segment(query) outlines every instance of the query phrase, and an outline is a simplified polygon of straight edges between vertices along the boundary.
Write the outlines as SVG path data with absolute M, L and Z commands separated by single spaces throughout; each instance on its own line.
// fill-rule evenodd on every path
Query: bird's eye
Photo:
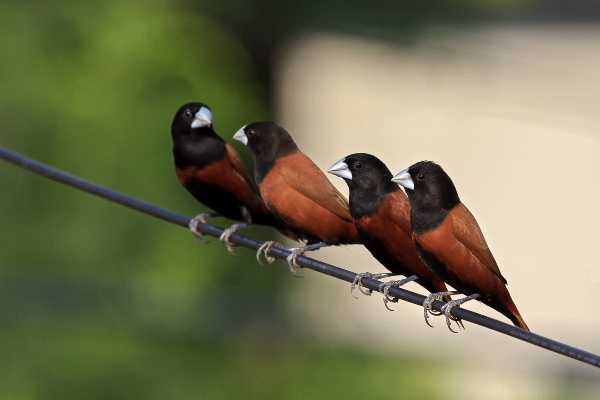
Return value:
M 193 114 L 192 113 L 189 109 L 185 110 L 184 115 L 184 116 L 190 118 L 188 117 L 192 117 Z
M 363 163 L 359 162 L 355 162 L 354 165 L 355 168 L 358 169 L 362 169 L 363 167 Z
M 418 173 L 416 177 L 418 181 L 424 181 L 427 177 L 427 175 L 422 173 Z
M 247 137 L 251 137 L 255 135 L 256 131 L 255 133 L 255 130 L 251 129 L 246 132 Z

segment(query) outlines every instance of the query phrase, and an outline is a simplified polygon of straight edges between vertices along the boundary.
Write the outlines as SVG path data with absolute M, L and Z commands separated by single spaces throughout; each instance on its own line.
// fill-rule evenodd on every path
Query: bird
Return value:
M 417 253 L 412 240 L 412 230 L 410 224 L 410 207 L 407 197 L 398 184 L 391 181 L 392 173 L 379 158 L 367 153 L 355 153 L 342 158 L 331 167 L 328 172 L 343 178 L 349 189 L 349 205 L 354 224 L 365 246 L 381 264 L 395 275 L 405 275 L 406 279 L 389 282 L 380 286 L 386 308 L 391 309 L 387 306 L 388 301 L 393 301 L 388 294 L 390 287 L 398 287 L 413 280 L 432 293 L 448 291 L 444 282 L 425 265 Z M 360 275 L 377 279 L 387 275 L 364 273 Z M 361 277 L 357 277 L 360 286 Z
M 234 255 L 229 238 L 237 229 L 249 226 L 252 224 L 267 225 L 282 229 L 279 223 L 268 210 L 264 202 L 258 194 L 254 184 L 238 153 L 213 130 L 211 109 L 205 104 L 198 102 L 193 102 L 182 105 L 174 116 L 171 127 L 171 134 L 173 142 L 173 155 L 177 177 L 182 185 L 200 202 L 224 217 L 241 222 L 225 229 L 220 239 L 227 247 L 229 252 Z M 205 218 L 216 214 L 200 214 L 191 220 L 190 229 L 196 237 L 199 222 L 206 223 Z M 282 230 L 284 234 L 291 235 Z
M 331 183 L 325 175 L 313 161 L 299 149 L 292 137 L 283 127 L 273 122 L 259 121 L 244 126 L 237 131 L 233 138 L 248 146 L 254 161 L 254 176 L 261 195 L 268 209 L 282 225 L 300 239 L 306 242 L 305 246 L 294 248 L 287 259 L 290 270 L 295 276 L 296 257 L 308 251 L 331 245 L 360 244 L 361 239 L 353 223 L 347 200 Z M 280 245 L 270 241 L 257 251 L 257 259 L 263 251 L 266 256 L 272 245 Z
M 442 309 L 446 317 L 446 322 L 450 331 L 451 309 L 467 301 L 475 299 L 503 314 L 516 326 L 529 331 L 528 327 L 518 310 L 507 289 L 507 281 L 500 270 L 473 215 L 460 200 L 454 183 L 440 165 L 430 161 L 421 161 L 395 175 L 391 180 L 404 187 L 411 206 L 410 217 L 414 244 L 419 255 L 426 265 L 447 283 L 467 297 L 446 303 Z M 430 295 L 424 304 L 426 308 L 443 294 L 455 294 L 455 291 Z

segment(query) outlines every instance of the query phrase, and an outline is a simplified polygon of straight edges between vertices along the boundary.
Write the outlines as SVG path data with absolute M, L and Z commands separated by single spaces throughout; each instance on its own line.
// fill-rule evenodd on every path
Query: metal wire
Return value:
M 109 200 L 149 215 L 187 228 L 190 218 L 90 182 L 37 161 L 4 148 L 0 146 L 0 158 L 37 174 Z M 531 344 L 600 368 L 600 356 L 559 342 L 488 317 L 462 308 L 457 307 L 452 309 L 451 313 L 453 317 L 467 321 L 513 337 Z M 350 283 L 354 281 L 357 275 L 350 271 L 304 256 L 300 256 L 296 259 L 298 265 Z M 389 294 L 401 300 L 421 306 L 425 300 L 425 296 L 399 288 L 390 288 Z M 235 245 L 257 250 L 264 242 L 236 233 L 230 237 L 230 241 Z M 200 223 L 197 228 L 198 232 L 219 238 L 224 229 L 213 225 Z M 273 247 L 268 253 L 276 258 L 285 259 L 291 252 L 287 248 Z M 377 291 L 383 282 L 370 278 L 366 278 L 361 281 L 366 288 Z M 432 305 L 434 309 L 439 311 L 444 303 L 437 301 Z

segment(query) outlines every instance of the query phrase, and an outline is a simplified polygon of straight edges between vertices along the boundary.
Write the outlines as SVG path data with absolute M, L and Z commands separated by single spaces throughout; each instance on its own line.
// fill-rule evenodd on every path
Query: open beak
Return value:
M 336 175 L 345 179 L 352 180 L 352 174 L 348 167 L 348 166 L 345 162 L 345 158 L 343 158 L 337 162 L 331 167 L 329 168 L 327 172 Z
M 414 183 L 408 171 L 409 170 L 408 168 L 404 170 L 395 175 L 392 179 L 393 182 L 397 183 L 406 188 L 412 190 L 414 190 Z
M 249 144 L 248 143 L 248 138 L 244 130 L 246 127 L 246 125 L 245 125 L 237 131 L 233 137 L 233 139 L 237 140 L 241 142 L 245 145 Z
M 201 107 L 199 111 L 195 114 L 195 118 L 192 123 L 191 125 L 191 129 L 198 128 L 209 126 L 212 124 L 212 115 L 211 111 L 207 108 L 205 107 Z

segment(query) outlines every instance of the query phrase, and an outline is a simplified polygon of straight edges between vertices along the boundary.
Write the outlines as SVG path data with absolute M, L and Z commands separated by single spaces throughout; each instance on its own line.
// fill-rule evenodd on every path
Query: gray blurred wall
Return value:
M 367 152 L 377 155 L 395 173 L 424 158 L 440 163 L 454 180 L 462 200 L 475 215 L 508 283 L 509 289 L 521 313 L 533 331 L 599 354 L 600 311 L 595 306 L 600 303 L 600 174 L 600 25 L 536 25 L 532 26 L 492 26 L 463 31 L 433 28 L 414 45 L 403 47 L 324 33 L 309 33 L 290 44 L 278 62 L 277 100 L 279 121 L 292 133 L 301 148 L 324 170 L 348 153 Z M 385 311 L 379 294 L 352 299 L 347 285 L 310 272 L 308 277 L 291 285 L 296 290 L 289 307 L 312 322 L 310 332 L 343 343 L 370 347 L 377 351 L 416 351 L 462 360 L 468 373 L 494 376 L 499 390 L 486 379 L 471 381 L 474 398 L 489 390 L 492 398 L 545 398 L 553 387 L 540 377 L 590 373 L 590 367 L 470 324 L 456 336 L 447 330 L 441 317 L 433 320 L 434 330 L 424 324 L 421 309 L 405 303 L 394 305 L 396 312 Z M 354 271 L 380 271 L 384 270 L 363 248 L 352 246 L 345 249 L 325 249 L 313 255 Z M 464 307 L 503 320 L 503 316 L 479 304 L 469 303 Z M 345 195 L 348 189 L 342 180 L 330 175 L 332 181 Z M 407 289 L 424 293 L 416 284 L 409 284 Z

